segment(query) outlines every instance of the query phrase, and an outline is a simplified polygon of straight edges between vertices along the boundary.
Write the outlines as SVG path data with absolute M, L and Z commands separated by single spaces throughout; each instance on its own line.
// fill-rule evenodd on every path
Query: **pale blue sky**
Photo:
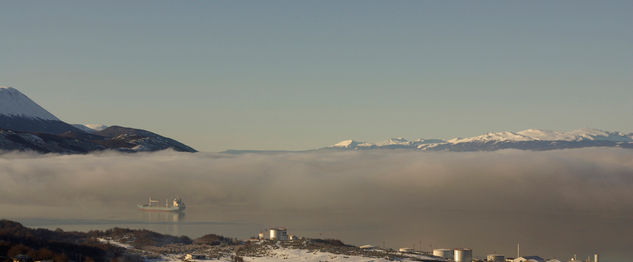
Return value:
M 10 85 L 20 90 L 60 118 L 71 123 L 99 123 L 143 128 L 174 138 L 202 151 L 219 151 L 227 149 L 306 149 L 324 146 L 349 138 L 374 142 L 393 137 L 446 138 L 477 135 L 485 132 L 534 128 L 565 130 L 587 127 L 633 132 L 633 1 L 230 1 L 126 1 L 2 1 L 0 5 L 0 85 Z

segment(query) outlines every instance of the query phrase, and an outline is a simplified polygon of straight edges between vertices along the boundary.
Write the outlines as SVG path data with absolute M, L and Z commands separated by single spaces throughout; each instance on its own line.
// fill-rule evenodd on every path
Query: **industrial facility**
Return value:
M 518 253 L 516 258 L 510 257 L 506 257 L 502 254 L 489 254 L 483 259 L 473 259 L 472 249 L 468 248 L 456 248 L 452 249 L 442 248 L 437 249 L 433 249 L 432 254 L 434 256 L 443 258 L 450 262 L 474 262 L 472 261 L 487 262 L 561 262 L 561 260 L 555 259 L 545 259 L 539 256 L 520 256 Z M 592 260 L 590 256 L 585 260 L 578 260 L 575 255 L 568 262 L 578 262 L 582 261 L 587 262 L 599 262 L 598 258 L 598 254 L 594 254 Z M 517 247 L 517 254 L 519 250 Z
M 286 228 L 282 227 L 272 227 L 274 228 L 269 228 L 263 231 L 258 233 L 258 239 L 262 240 L 266 239 L 267 240 L 276 240 L 283 241 L 299 239 L 297 237 L 293 235 L 289 235 Z
M 453 260 L 454 256 L 454 252 L 453 249 L 447 249 L 441 248 L 443 249 L 434 249 L 433 251 L 433 255 L 439 257 L 445 258 L 449 260 Z
M 433 251 L 433 255 L 435 256 L 444 258 L 450 261 L 461 262 L 471 262 L 472 260 L 472 249 L 468 248 L 464 248 L 448 249 L 443 248 L 441 249 L 434 249 Z
M 545 262 L 545 259 L 542 258 L 538 256 L 521 256 L 511 260 L 514 262 Z
M 489 262 L 505 262 L 505 256 L 500 254 L 488 254 L 486 258 L 486 261 Z

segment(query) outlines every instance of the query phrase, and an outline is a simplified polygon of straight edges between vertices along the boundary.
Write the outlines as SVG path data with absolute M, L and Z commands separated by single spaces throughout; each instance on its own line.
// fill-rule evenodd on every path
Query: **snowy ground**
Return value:
M 97 238 L 98 241 L 104 243 L 120 247 L 128 249 L 133 249 L 133 247 L 131 245 L 115 241 L 103 238 Z
M 312 252 L 308 250 L 299 249 L 280 248 L 272 250 L 268 257 L 244 257 L 244 261 L 251 261 L 264 262 L 285 260 L 288 261 L 304 261 L 308 262 L 331 261 L 341 261 L 364 262 L 374 261 L 377 262 L 385 262 L 390 260 L 379 258 L 371 258 L 359 256 L 355 256 L 343 255 L 317 251 Z
M 339 261 L 364 262 L 383 262 L 394 261 L 389 259 L 385 254 L 385 258 L 369 257 L 358 255 L 335 254 L 334 253 L 315 250 L 299 249 L 282 247 L 278 245 L 262 246 L 263 256 L 256 257 L 250 256 L 243 256 L 243 261 L 261 262 L 284 261 L 292 261 L 313 262 L 330 261 L 334 262 Z M 185 260 L 185 254 L 154 254 L 153 258 L 145 258 L 149 262 L 178 262 L 182 261 L 199 262 L 229 262 L 233 261 L 233 254 L 227 254 L 223 257 L 218 259 L 193 259 Z M 396 254 L 402 256 L 395 261 L 445 261 L 444 260 L 420 254 L 402 253 L 397 252 Z M 137 249 L 128 244 L 105 238 L 97 238 L 98 241 L 127 249 L 136 253 L 143 254 L 149 254 L 145 251 Z
M 271 250 L 267 256 L 259 257 L 242 257 L 244 261 L 261 262 L 286 261 L 318 262 L 325 261 L 330 261 L 334 262 L 339 261 L 362 262 L 386 262 L 393 261 L 385 258 L 378 258 L 358 256 L 344 255 L 318 251 L 313 251 L 301 249 L 280 248 Z M 147 260 L 156 262 L 165 261 L 173 262 L 178 261 L 183 261 L 182 255 L 167 255 L 169 256 L 164 256 L 160 259 L 155 259 Z M 405 258 L 398 261 L 420 261 L 415 258 L 432 260 L 434 258 L 422 255 L 411 255 L 411 258 Z M 220 259 L 204 260 L 195 259 L 190 261 L 209 262 L 228 262 L 233 261 L 231 257 L 225 257 Z M 440 262 L 444 260 L 436 260 Z
M 354 256 L 335 254 L 327 252 L 312 251 L 301 249 L 297 249 L 280 248 L 271 251 L 270 255 L 263 257 L 242 257 L 245 261 L 262 262 L 285 261 L 294 261 L 313 262 L 330 261 L 334 262 L 338 261 L 361 262 L 387 262 L 391 260 L 383 258 L 375 258 L 358 256 Z M 170 261 L 168 262 L 182 261 L 182 256 L 165 256 L 160 259 L 153 259 L 148 261 Z M 208 262 L 229 262 L 233 260 L 229 257 L 225 257 L 225 258 L 213 260 L 201 260 L 195 259 L 191 261 Z M 403 261 L 413 261 L 415 260 L 404 259 Z

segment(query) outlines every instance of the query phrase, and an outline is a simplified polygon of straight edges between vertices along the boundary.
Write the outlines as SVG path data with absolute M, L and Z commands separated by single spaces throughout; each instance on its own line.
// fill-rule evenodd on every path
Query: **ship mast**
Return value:
M 151 206 L 149 207 L 153 206 L 153 203 L 157 203 L 161 202 L 157 200 L 152 200 L 150 195 L 149 199 L 148 206 Z

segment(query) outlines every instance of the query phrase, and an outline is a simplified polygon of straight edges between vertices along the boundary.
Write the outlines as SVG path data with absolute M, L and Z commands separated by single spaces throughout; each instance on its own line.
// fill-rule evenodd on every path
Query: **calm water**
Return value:
M 43 214 L 12 218 L 28 226 L 76 231 L 100 230 L 116 227 L 147 229 L 171 235 L 186 235 L 193 238 L 212 233 L 243 239 L 256 235 L 258 231 L 268 226 L 287 226 L 290 233 L 309 237 L 336 238 L 355 245 L 370 244 L 395 248 L 406 247 L 428 250 L 441 247 L 472 247 L 476 257 L 482 257 L 489 253 L 503 253 L 507 256 L 515 256 L 516 243 L 520 241 L 523 255 L 537 255 L 567 259 L 576 253 L 581 259 L 598 251 L 602 261 L 626 261 L 632 254 L 628 251 L 633 239 L 633 228 L 630 215 L 614 214 L 553 212 L 536 214 L 525 212 L 480 212 L 457 210 L 418 210 L 414 208 L 402 210 L 362 210 L 301 212 L 289 210 L 278 210 L 272 213 L 261 210 L 245 210 L 238 207 L 194 206 L 181 213 L 141 212 L 132 207 L 119 209 L 83 208 L 80 213 L 69 209 L 62 213 L 74 214 L 70 217 Z

